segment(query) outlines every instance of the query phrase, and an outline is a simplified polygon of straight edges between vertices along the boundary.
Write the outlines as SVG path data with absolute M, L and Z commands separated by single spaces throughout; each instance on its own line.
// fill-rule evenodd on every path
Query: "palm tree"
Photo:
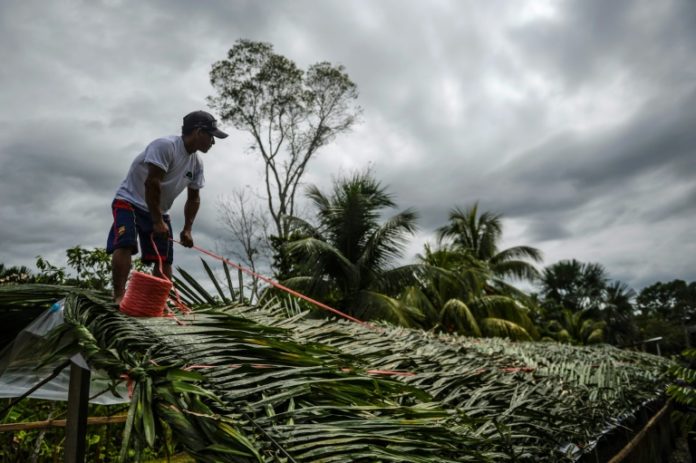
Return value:
M 488 212 L 479 213 L 478 204 L 468 209 L 455 208 L 450 212 L 449 223 L 438 230 L 438 247 L 434 250 L 426 244 L 424 256 L 419 256 L 422 264 L 431 270 L 422 278 L 419 289 L 409 289 L 402 298 L 406 303 L 416 306 L 427 315 L 425 327 L 459 332 L 475 336 L 501 336 L 516 339 L 536 338 L 538 334 L 526 308 L 531 302 L 526 294 L 508 283 L 508 279 L 534 279 L 538 277 L 538 270 L 526 260 L 541 261 L 541 251 L 528 246 L 521 246 L 500 250 L 498 243 L 502 235 L 501 216 Z
M 625 284 L 619 281 L 610 282 L 604 267 L 596 263 L 583 263 L 574 259 L 561 261 L 546 268 L 541 277 L 541 293 L 544 299 L 543 304 L 551 330 L 561 334 L 559 340 L 566 336 L 561 333 L 561 329 L 553 328 L 562 325 L 570 333 L 568 338 L 581 343 L 589 342 L 589 332 L 595 332 L 591 342 L 604 341 L 618 345 L 627 345 L 634 341 L 639 332 L 635 322 L 633 302 L 636 293 Z
M 518 340 L 528 340 L 537 337 L 538 333 L 523 304 L 511 296 L 499 293 L 487 284 L 490 277 L 490 268 L 471 254 L 454 251 L 452 245 L 443 245 L 434 251 L 426 243 L 424 256 L 419 256 L 420 262 L 428 271 L 421 274 L 420 285 L 408 288 L 402 295 L 401 301 L 417 309 L 426 315 L 420 324 L 424 328 L 460 333 L 478 337 L 483 336 L 507 337 Z
M 633 301 L 636 295 L 635 291 L 622 282 L 615 281 L 606 286 L 604 306 L 602 310 L 602 315 L 607 324 L 607 341 L 612 344 L 624 346 L 629 345 L 636 341 L 639 333 L 635 318 Z
M 455 251 L 471 254 L 475 258 L 489 266 L 491 277 L 491 283 L 502 288 L 510 287 L 503 281 L 506 279 L 535 280 L 539 277 L 539 273 L 533 265 L 526 260 L 541 262 L 542 258 L 541 250 L 528 246 L 516 246 L 499 251 L 499 242 L 502 236 L 502 225 L 501 216 L 487 211 L 479 214 L 478 204 L 476 203 L 468 209 L 454 208 L 449 215 L 449 223 L 439 229 L 438 234 L 440 241 L 450 240 Z
M 354 316 L 368 319 L 381 318 L 408 325 L 421 315 L 393 297 L 406 285 L 415 281 L 418 265 L 394 267 L 393 263 L 401 256 L 406 237 L 415 231 L 417 214 L 409 208 L 381 222 L 380 215 L 384 209 L 396 207 L 392 197 L 379 182 L 372 177 L 369 172 L 364 172 L 336 181 L 331 195 L 326 195 L 315 186 L 309 187 L 307 195 L 316 209 L 317 225 L 296 217 L 286 217 L 292 233 L 286 246 L 292 262 L 291 277 L 284 283 L 304 291 L 309 295 L 331 304 Z
M 546 268 L 541 277 L 542 294 L 546 302 L 573 311 L 593 310 L 597 311 L 601 306 L 608 280 L 605 268 L 601 264 L 593 263 L 582 263 L 573 259 L 561 261 Z
M 562 309 L 556 314 L 555 318 L 549 321 L 544 328 L 544 336 L 543 340 L 553 340 L 561 342 L 584 345 L 599 343 L 605 341 L 607 323 L 596 318 L 590 310 L 574 311 L 567 309 Z

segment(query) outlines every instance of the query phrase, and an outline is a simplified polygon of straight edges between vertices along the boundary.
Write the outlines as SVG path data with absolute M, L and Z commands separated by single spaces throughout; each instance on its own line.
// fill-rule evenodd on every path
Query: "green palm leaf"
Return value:
M 514 340 L 523 340 L 527 341 L 532 339 L 527 331 L 521 326 L 511 321 L 497 318 L 485 318 L 480 321 L 481 331 L 484 335 L 508 338 Z
M 458 332 L 475 336 L 480 337 L 482 333 L 476 320 L 469 308 L 465 303 L 457 299 L 451 299 L 446 302 L 441 311 L 440 320 L 440 325 L 449 331 L 455 330 Z M 449 329 L 450 326 L 454 329 Z

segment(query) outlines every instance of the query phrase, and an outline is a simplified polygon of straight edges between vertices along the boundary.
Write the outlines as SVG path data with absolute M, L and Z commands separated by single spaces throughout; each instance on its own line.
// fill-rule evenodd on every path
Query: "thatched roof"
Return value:
M 189 453 L 202 461 L 321 461 L 325 462 L 374 461 L 442 462 L 467 461 L 573 461 L 599 434 L 662 393 L 668 362 L 658 357 L 604 346 L 580 347 L 547 343 L 516 343 L 501 339 L 475 339 L 383 326 L 377 331 L 338 320 L 311 318 L 307 312 L 295 313 L 277 300 L 255 308 L 221 301 L 197 305 L 195 315 L 178 317 L 182 324 L 171 318 L 134 319 L 121 314 L 104 294 L 77 290 L 67 292 L 64 329 L 76 335 L 75 349 L 80 349 L 91 365 L 105 370 L 117 381 L 126 372 L 135 387 L 132 404 L 133 439 L 150 444 L 164 421 Z M 21 298 L 9 288 L 0 288 L 0 304 L 13 305 Z M 58 296 L 56 290 L 34 288 L 33 304 Z M 397 371 L 404 374 L 384 374 L 373 370 Z

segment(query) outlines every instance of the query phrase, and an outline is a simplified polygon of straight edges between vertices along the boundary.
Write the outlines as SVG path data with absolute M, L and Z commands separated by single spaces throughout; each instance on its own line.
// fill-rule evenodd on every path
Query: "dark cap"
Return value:
M 182 129 L 191 129 L 200 128 L 218 138 L 226 138 L 228 134 L 218 129 L 216 120 L 210 113 L 200 110 L 199 111 L 195 111 L 188 114 L 183 118 L 183 125 Z

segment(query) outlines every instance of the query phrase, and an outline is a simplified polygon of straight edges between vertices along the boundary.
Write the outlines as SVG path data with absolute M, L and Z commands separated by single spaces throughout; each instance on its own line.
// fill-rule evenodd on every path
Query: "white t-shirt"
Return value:
M 157 139 L 150 143 L 143 152 L 135 158 L 126 177 L 117 190 L 115 197 L 129 202 L 145 210 L 149 210 L 145 198 L 145 183 L 148 173 L 148 164 L 152 164 L 164 170 L 165 174 L 161 182 L 160 209 L 163 214 L 168 212 L 177 196 L 186 188 L 199 189 L 203 187 L 205 182 L 203 164 L 197 152 L 190 154 L 186 151 L 182 136 L 170 136 Z

